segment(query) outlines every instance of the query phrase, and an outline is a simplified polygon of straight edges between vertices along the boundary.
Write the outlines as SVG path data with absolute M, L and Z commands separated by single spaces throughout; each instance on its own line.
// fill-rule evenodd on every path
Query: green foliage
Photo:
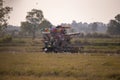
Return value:
M 34 26 L 30 23 L 26 21 L 27 22 L 21 22 L 21 30 L 23 33 L 27 35 L 27 33 L 30 34 L 33 32 L 34 32 Z
M 28 13 L 26 17 L 26 22 L 21 23 L 22 29 L 23 30 L 27 32 L 32 33 L 32 38 L 34 39 L 36 36 L 36 31 L 38 30 L 38 26 L 42 21 L 44 19 L 43 12 L 41 10 L 33 9 L 29 12 Z
M 8 36 L 4 36 L 4 37 L 0 39 L 0 43 L 1 42 L 7 43 L 12 41 L 12 36 L 6 35 Z
M 21 29 L 24 34 L 28 35 L 32 35 L 33 40 L 36 36 L 36 33 L 41 31 L 42 29 L 46 28 L 50 28 L 52 24 L 48 21 L 49 20 L 44 19 L 43 12 L 41 10 L 33 9 L 29 12 L 28 13 L 26 17 L 26 21 L 25 22 L 21 22 Z
M 39 26 L 34 27 L 36 26 L 32 24 L 27 21 L 25 22 L 21 22 L 21 28 L 22 34 L 29 36 L 27 35 L 33 35 L 33 33 L 35 33 L 36 31 L 36 33 L 41 31 L 46 28 L 51 28 L 52 24 L 47 20 L 45 19 L 39 24 L 37 25 Z
M 49 21 L 45 19 L 45 21 L 44 19 L 40 25 L 39 24 L 39 29 L 42 29 L 40 30 L 47 28 L 51 28 L 52 26 L 52 25 Z
M 3 0 L 0 0 L 0 34 L 2 31 L 3 30 L 7 27 L 7 21 L 10 17 L 8 15 L 12 9 L 11 7 L 3 7 Z
M 93 32 L 96 32 L 97 30 L 97 25 L 98 27 L 97 22 L 95 22 L 91 24 L 93 25 L 91 27 L 93 28 L 91 28 Z
M 98 33 L 94 32 L 96 33 L 89 33 L 86 35 L 85 36 L 85 37 L 92 38 L 110 38 L 110 35 L 106 34 Z
M 27 21 L 33 24 L 39 24 L 42 20 L 44 18 L 43 13 L 41 10 L 35 9 L 33 9 L 29 12 L 28 13 L 26 17 Z
M 115 18 L 119 23 L 120 21 L 120 14 L 119 14 L 115 16 Z
M 108 28 L 107 32 L 112 35 L 120 35 L 120 15 L 119 13 L 116 17 L 115 15 L 115 20 L 110 20 L 109 25 L 108 23 Z

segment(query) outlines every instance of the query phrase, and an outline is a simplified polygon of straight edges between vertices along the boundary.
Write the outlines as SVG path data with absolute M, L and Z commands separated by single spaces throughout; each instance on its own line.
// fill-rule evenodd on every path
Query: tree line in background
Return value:
M 80 30 L 78 31 L 82 33 L 81 34 L 82 38 L 84 35 L 83 31 L 84 32 L 88 33 L 85 35 L 88 37 L 98 37 L 98 36 L 100 37 L 102 35 L 120 35 L 120 14 L 119 14 L 117 15 L 116 15 L 114 20 L 110 20 L 110 22 L 106 25 L 102 23 L 97 22 L 89 23 L 91 24 L 83 23 L 85 24 L 80 23 L 76 23 L 74 20 L 72 24 L 67 24 L 67 26 L 71 26 L 72 27 L 71 32 L 77 32 L 75 31 L 78 30 Z M 16 30 L 12 31 L 12 34 L 9 34 L 12 36 L 16 34 L 17 31 L 17 36 L 24 37 L 30 36 L 34 39 L 36 36 L 40 36 L 41 35 L 41 31 L 45 29 L 46 28 L 50 28 L 55 25 L 53 25 L 46 19 L 44 17 L 42 10 L 34 9 L 31 10 L 31 11 L 27 13 L 26 17 L 26 21 L 22 22 L 21 23 L 20 30 Z M 9 33 L 9 29 L 7 28 L 8 24 L 7 26 L 8 22 L 6 21 L 10 18 L 9 15 L 9 14 L 12 10 L 12 8 L 10 7 L 3 7 L 3 2 L 4 4 L 3 0 L 0 0 L 0 37 L 2 37 L 7 33 Z M 99 26 L 104 26 L 102 27 L 106 26 L 107 28 L 107 30 L 105 30 L 106 34 L 99 34 L 98 31 Z M 66 24 L 62 24 L 60 25 L 66 26 Z M 75 30 L 75 28 L 77 29 Z
M 99 22 L 94 22 L 89 24 L 85 23 L 84 24 L 80 23 L 75 23 L 77 22 L 73 21 L 72 24 L 62 24 L 64 23 L 60 24 L 63 26 L 67 26 L 71 27 L 71 31 L 69 32 L 78 32 L 79 30 L 80 34 L 79 37 L 102 37 L 100 38 L 110 37 L 112 35 L 120 35 L 120 15 L 119 13 L 116 17 L 115 15 L 115 20 L 109 20 L 111 21 L 107 24 L 106 24 Z M 39 36 L 41 35 L 41 31 L 46 28 L 51 28 L 53 25 L 49 21 L 45 19 L 41 10 L 33 9 L 29 12 L 28 13 L 26 17 L 26 21 L 25 22 L 21 22 L 21 30 L 23 34 L 24 35 L 28 36 L 32 35 L 33 40 L 38 33 L 38 37 Z M 40 19 L 36 21 L 35 21 L 36 19 Z M 35 16 L 38 15 L 40 16 Z M 30 20 L 29 18 L 30 16 Z M 33 14 L 30 14 L 31 13 Z M 81 24 L 83 25 L 80 25 Z M 85 33 L 87 34 L 84 34 Z

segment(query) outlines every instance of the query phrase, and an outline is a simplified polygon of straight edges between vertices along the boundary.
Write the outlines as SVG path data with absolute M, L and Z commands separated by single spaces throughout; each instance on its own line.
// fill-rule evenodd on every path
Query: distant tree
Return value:
M 28 27 L 28 31 L 29 29 L 32 34 L 32 38 L 34 39 L 36 34 L 36 32 L 38 29 L 39 25 L 43 20 L 44 19 L 43 12 L 41 10 L 33 9 L 29 12 L 28 13 L 26 17 L 27 22 L 29 26 L 26 27 Z
M 115 16 L 115 20 L 110 20 L 110 22 L 108 24 L 108 28 L 107 32 L 112 35 L 120 35 L 120 14 L 119 14 Z
M 39 29 L 42 30 L 46 28 L 51 28 L 52 26 L 52 24 L 47 20 L 45 18 L 39 26 Z
M 115 16 L 115 20 L 119 23 L 120 23 L 120 14 L 119 14 Z
M 51 28 L 52 26 L 52 25 L 48 20 L 44 19 L 42 11 L 40 10 L 33 9 L 30 13 L 29 11 L 28 14 L 26 17 L 26 21 L 25 22 L 21 22 L 21 32 L 22 30 L 21 34 L 30 35 L 32 35 L 33 40 L 36 36 L 36 33 L 38 33 L 44 29 L 45 28 Z
M 95 23 L 92 23 L 91 29 L 94 34 L 97 30 L 97 25 L 98 27 L 97 22 L 93 22 Z
M 76 32 L 74 28 L 73 27 L 70 31 L 71 33 L 75 33 Z
M 0 0 L 0 35 L 2 35 L 2 33 L 7 26 L 8 23 L 7 22 L 8 19 L 10 18 L 8 14 L 9 14 L 12 9 L 11 7 L 3 7 L 3 0 Z
M 31 23 L 30 23 L 26 21 L 27 22 L 21 22 L 21 28 L 22 34 L 26 34 L 25 35 L 29 34 L 32 35 L 30 34 L 34 32 L 33 29 L 34 31 L 33 27 L 34 28 Z

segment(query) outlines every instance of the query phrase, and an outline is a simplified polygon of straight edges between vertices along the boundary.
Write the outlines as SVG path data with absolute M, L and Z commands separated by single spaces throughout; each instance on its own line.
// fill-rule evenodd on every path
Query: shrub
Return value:
M 88 35 L 87 33 L 85 37 L 94 38 L 110 38 L 110 35 L 106 34 L 98 33 L 88 33 Z
M 8 36 L 4 36 L 4 37 L 0 39 L 0 42 L 11 42 L 12 40 L 12 36 L 6 35 Z

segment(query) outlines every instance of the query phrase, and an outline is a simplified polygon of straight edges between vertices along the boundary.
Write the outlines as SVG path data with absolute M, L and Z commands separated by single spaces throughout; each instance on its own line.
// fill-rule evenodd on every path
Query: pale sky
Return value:
M 5 5 L 12 7 L 13 7 L 13 11 L 11 12 L 10 17 L 9 24 L 19 26 L 21 21 L 25 21 L 25 17 L 30 10 L 33 9 L 33 8 L 42 10 L 43 12 L 44 17 L 48 20 L 54 25 L 58 25 L 62 23 L 70 23 L 74 20 L 76 20 L 78 22 L 88 22 L 86 23 L 95 22 L 99 22 L 108 23 L 110 19 L 114 19 L 114 17 L 118 14 L 120 14 L 120 0 L 5 0 Z

